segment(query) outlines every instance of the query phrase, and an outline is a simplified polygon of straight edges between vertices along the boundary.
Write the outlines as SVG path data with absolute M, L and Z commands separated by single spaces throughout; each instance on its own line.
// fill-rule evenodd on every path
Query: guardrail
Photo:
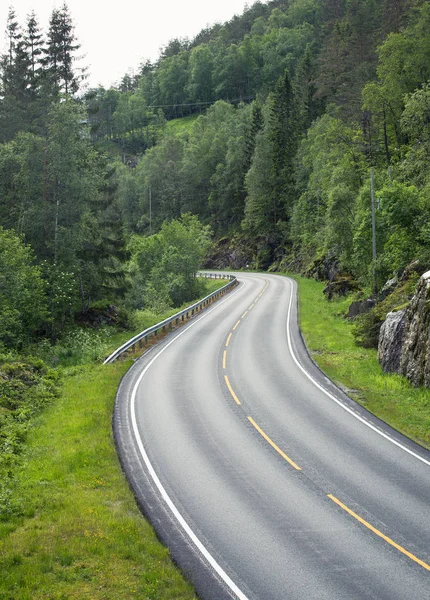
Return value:
M 160 331 L 164 333 L 168 330 L 172 330 L 174 325 L 178 326 L 208 306 L 237 285 L 237 278 L 231 274 L 217 273 L 199 272 L 197 276 L 214 279 L 230 279 L 229 283 L 190 306 L 170 317 L 138 334 L 121 346 L 105 359 L 104 364 L 109 364 L 113 362 L 123 354 L 130 350 L 133 352 L 139 348 L 143 348 L 148 342 L 150 336 L 157 336 Z

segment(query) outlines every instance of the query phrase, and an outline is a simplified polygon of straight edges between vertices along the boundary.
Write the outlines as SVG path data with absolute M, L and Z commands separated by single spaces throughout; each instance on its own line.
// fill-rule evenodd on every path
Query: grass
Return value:
M 176 135 L 185 132 L 189 132 L 192 126 L 198 117 L 199 115 L 195 114 L 191 115 L 185 117 L 173 119 L 166 122 L 165 131 L 166 129 L 166 134 Z
M 173 565 L 168 552 L 157 540 L 152 528 L 142 517 L 128 488 L 118 462 L 111 435 L 111 421 L 115 393 L 121 377 L 130 365 L 129 361 L 108 366 L 90 365 L 70 369 L 66 376 L 60 400 L 46 411 L 30 434 L 25 462 L 18 475 L 15 498 L 19 505 L 16 517 L 0 524 L 0 598 L 25 600 L 79 598 L 116 600 L 132 598 L 160 600 L 194 598 L 193 590 Z
M 111 424 L 115 394 L 121 378 L 131 364 L 130 359 L 106 366 L 94 362 L 72 367 L 62 368 L 63 382 L 60 398 L 44 410 L 28 433 L 26 448 L 12 488 L 12 514 L 0 521 L 0 600 L 61 600 L 74 598 L 97 600 L 183 600 L 196 599 L 192 587 L 173 564 L 168 551 L 157 539 L 152 528 L 140 513 L 119 465 L 111 433 Z M 138 317 L 137 325 L 139 331 L 169 316 L 142 312 Z M 133 335 L 132 331 L 111 336 L 108 341 L 112 350 Z M 207 280 L 207 294 L 224 285 L 225 281 Z M 174 314 L 178 308 L 168 312 Z
M 383 373 L 378 363 L 376 350 L 362 348 L 355 344 L 352 334 L 352 323 L 344 317 L 351 301 L 349 298 L 338 299 L 328 302 L 322 293 L 324 284 L 308 279 L 292 275 L 299 285 L 299 303 L 300 325 L 305 341 L 313 359 L 323 371 L 352 397 L 380 418 L 419 443 L 430 449 L 430 389 L 414 388 L 407 379 L 399 375 Z

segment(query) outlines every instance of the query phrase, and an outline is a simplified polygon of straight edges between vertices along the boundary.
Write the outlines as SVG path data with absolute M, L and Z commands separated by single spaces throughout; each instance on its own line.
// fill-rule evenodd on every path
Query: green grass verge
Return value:
M 191 588 L 171 562 L 168 551 L 158 542 L 152 529 L 142 517 L 127 486 L 116 455 L 111 433 L 111 422 L 115 393 L 121 377 L 130 365 L 129 361 L 108 366 L 92 365 L 71 369 L 65 379 L 60 400 L 45 411 L 38 424 L 30 433 L 25 461 L 18 475 L 15 496 L 21 507 L 21 514 L 0 525 L 0 598 L 27 600 L 79 598 L 98 599 L 190 599 L 195 597 Z
M 328 302 L 322 293 L 324 284 L 294 275 L 290 275 L 299 283 L 299 310 L 300 326 L 309 351 L 312 357 L 323 371 L 352 397 L 374 414 L 398 430 L 430 449 L 430 389 L 414 388 L 405 377 L 394 374 L 383 373 L 378 363 L 376 350 L 366 349 L 355 345 L 352 333 L 352 323 L 344 317 L 351 301 L 349 298 L 338 299 Z
M 13 515 L 0 521 L 0 600 L 72 599 L 111 600 L 139 599 L 144 600 L 195 599 L 192 587 L 173 564 L 168 551 L 157 539 L 153 530 L 140 513 L 119 465 L 111 433 L 111 424 L 115 395 L 121 378 L 131 364 L 130 359 L 107 366 L 93 363 L 62 369 L 63 383 L 60 398 L 42 412 L 29 431 L 23 456 L 12 490 Z M 146 312 L 138 315 L 138 330 L 144 329 L 167 317 Z M 109 337 L 109 344 L 113 349 L 132 336 L 134 332 L 125 332 Z M 225 281 L 207 280 L 206 295 L 223 285 Z M 168 312 L 174 314 L 178 308 Z

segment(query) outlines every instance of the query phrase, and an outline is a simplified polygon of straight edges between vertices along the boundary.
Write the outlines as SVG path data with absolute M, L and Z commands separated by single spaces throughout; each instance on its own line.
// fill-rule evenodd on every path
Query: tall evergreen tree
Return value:
M 30 71 L 31 75 L 30 80 L 31 93 L 36 94 L 41 71 L 41 66 L 40 62 L 42 57 L 43 35 L 40 28 L 34 11 L 32 11 L 28 17 L 27 22 L 27 26 L 24 37 L 30 64 Z
M 9 10 L 6 33 L 8 40 L 8 52 L 2 56 L 0 61 L 1 75 L 1 94 L 2 98 L 0 110 L 1 136 L 2 141 L 10 140 L 19 131 L 25 129 L 28 122 L 28 116 L 27 112 L 30 100 L 29 86 L 30 72 L 30 63 L 25 41 L 13 10 Z
M 316 67 L 313 55 L 310 46 L 308 45 L 304 54 L 299 62 L 295 75 L 294 82 L 294 87 L 297 106 L 297 115 L 298 121 L 297 128 L 300 135 L 305 134 L 313 121 L 323 113 L 324 105 L 323 100 L 315 97 L 317 89 L 315 82 Z
M 296 100 L 291 80 L 287 69 L 284 76 L 277 81 L 270 108 L 270 138 L 273 150 L 273 161 L 272 165 L 274 188 L 274 218 L 275 222 L 279 219 L 283 222 L 290 213 L 294 202 L 294 161 L 297 150 L 297 144 L 298 136 L 297 132 L 298 120 Z
M 45 55 L 42 62 L 46 72 L 53 87 L 54 94 L 64 93 L 67 95 L 72 95 L 78 91 L 81 77 L 74 68 L 75 52 L 81 47 L 76 41 L 74 33 L 74 26 L 66 3 L 59 9 L 54 9 L 51 15 L 47 40 L 47 45 L 44 51 Z

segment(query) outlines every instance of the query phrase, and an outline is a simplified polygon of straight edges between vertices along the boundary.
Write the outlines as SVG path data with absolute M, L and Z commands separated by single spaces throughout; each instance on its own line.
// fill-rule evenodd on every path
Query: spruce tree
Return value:
M 274 208 L 274 218 L 275 224 L 278 220 L 285 221 L 290 213 L 294 202 L 294 162 L 297 149 L 298 136 L 297 131 L 298 119 L 295 95 L 288 71 L 286 70 L 284 76 L 278 79 L 270 106 L 270 138 L 272 146 L 273 157 L 272 161 Z
M 24 35 L 25 45 L 26 45 L 30 66 L 30 89 L 34 96 L 37 92 L 41 70 L 41 63 L 43 40 L 43 35 L 40 28 L 34 11 L 32 11 L 28 17 L 27 22 L 27 28 Z
M 13 9 L 9 10 L 6 32 L 8 39 L 8 51 L 0 58 L 1 80 L 1 94 L 2 98 L 0 110 L 1 141 L 11 140 L 18 131 L 25 130 L 28 125 L 28 110 L 30 99 L 29 88 L 30 64 L 25 41 L 23 37 Z
M 54 96 L 63 93 L 67 95 L 73 95 L 79 90 L 79 82 L 82 77 L 74 70 L 73 65 L 75 59 L 74 54 L 80 47 L 80 44 L 76 43 L 76 38 L 74 34 L 74 26 L 67 5 L 64 3 L 60 9 L 54 9 L 51 15 L 47 40 L 47 45 L 44 51 L 45 56 L 42 61 L 47 76 L 53 91 Z

